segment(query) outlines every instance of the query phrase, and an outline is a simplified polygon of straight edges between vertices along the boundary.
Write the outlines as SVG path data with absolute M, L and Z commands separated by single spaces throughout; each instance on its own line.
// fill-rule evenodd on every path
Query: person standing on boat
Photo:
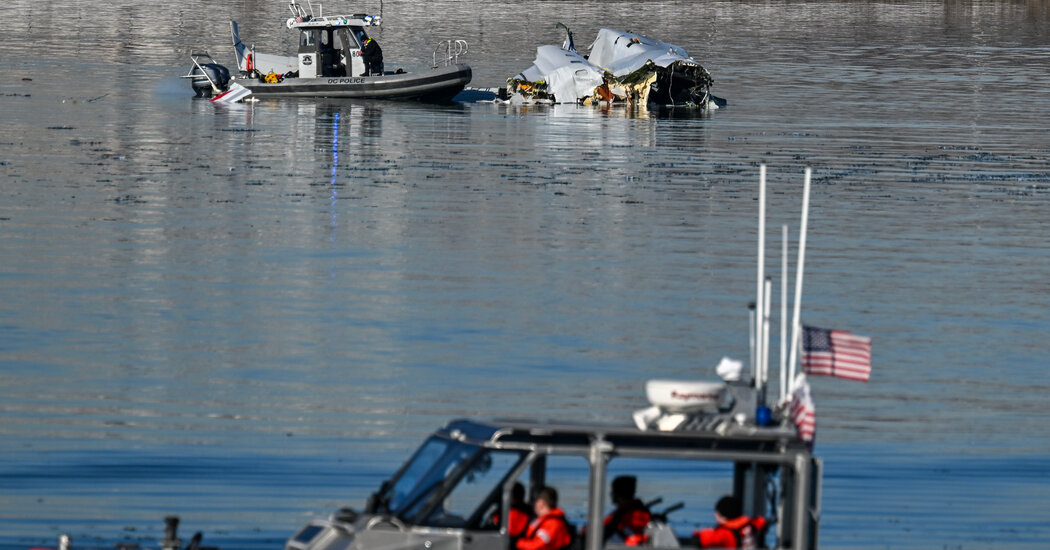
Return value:
M 611 500 L 617 508 L 604 519 L 603 541 L 607 542 L 617 535 L 627 546 L 639 546 L 645 542 L 645 531 L 651 519 L 651 514 L 647 507 L 635 496 L 637 481 L 634 476 L 619 476 L 614 479 L 611 486 Z
M 742 502 L 736 497 L 726 495 L 720 499 L 716 505 L 714 515 L 718 525 L 713 528 L 709 528 L 696 531 L 693 536 L 701 548 L 735 548 L 746 549 L 765 548 L 764 537 L 766 525 L 766 519 L 761 517 L 752 519 L 742 513 Z
M 557 507 L 558 501 L 557 491 L 551 487 L 541 487 L 534 498 L 533 508 L 537 517 L 529 526 L 523 538 L 519 539 L 515 545 L 516 550 L 559 550 L 569 547 L 573 539 L 571 528 L 566 519 L 563 511 Z
M 365 38 L 362 48 L 362 59 L 364 63 L 366 76 L 371 75 L 381 75 L 383 70 L 383 56 L 381 48 L 375 40 L 370 36 Z

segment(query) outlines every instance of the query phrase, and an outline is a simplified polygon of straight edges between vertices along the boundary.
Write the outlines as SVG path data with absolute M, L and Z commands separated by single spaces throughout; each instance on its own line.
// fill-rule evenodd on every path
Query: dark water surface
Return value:
M 891 3 L 383 2 L 386 64 L 425 65 L 438 39 L 466 38 L 476 86 L 496 86 L 530 64 L 537 44 L 561 42 L 553 23 L 566 22 L 584 47 L 601 27 L 624 28 L 679 44 L 705 63 L 730 106 L 710 115 L 480 104 L 437 106 L 290 100 L 221 108 L 193 99 L 184 80 L 189 52 L 205 49 L 232 65 L 226 20 L 239 19 L 243 37 L 263 52 L 283 47 L 284 2 L 89 3 L 12 1 L 2 4 L 0 141 L 0 549 L 27 548 L 68 532 L 81 547 L 110 547 L 117 538 L 155 542 L 167 513 L 221 548 L 278 548 L 305 518 L 363 500 L 430 429 L 463 414 L 623 420 L 644 404 L 643 381 L 656 377 L 709 378 L 722 355 L 747 358 L 747 303 L 753 295 L 758 165 L 770 167 L 770 247 L 778 251 L 781 223 L 796 236 L 803 169 L 815 170 L 803 320 L 873 336 L 875 356 L 871 383 L 812 380 L 818 415 L 817 453 L 826 459 L 821 544 L 831 548 L 1030 548 L 1050 544 L 1050 415 L 1047 411 L 1050 289 L 1050 8 L 1039 2 Z M 644 493 L 687 500 L 675 519 L 682 533 L 710 521 L 711 494 L 679 494 L 674 471 L 641 479 Z

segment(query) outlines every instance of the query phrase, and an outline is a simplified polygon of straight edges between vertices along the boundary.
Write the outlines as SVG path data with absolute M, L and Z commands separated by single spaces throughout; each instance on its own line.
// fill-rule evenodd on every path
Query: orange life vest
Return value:
M 560 550 L 569 546 L 572 541 L 572 536 L 569 530 L 569 526 L 563 512 L 560 508 L 555 508 L 545 515 L 535 520 L 530 524 L 525 536 L 516 543 L 517 550 Z
M 604 519 L 604 538 L 606 542 L 615 535 L 619 535 L 627 546 L 639 546 L 645 543 L 645 531 L 651 519 L 651 513 L 639 499 L 634 500 L 619 507 Z
M 758 547 L 765 529 L 766 523 L 765 518 L 759 517 L 753 520 L 746 516 L 741 516 L 720 524 L 714 528 L 700 530 L 694 533 L 700 548 L 725 548 L 754 549 Z

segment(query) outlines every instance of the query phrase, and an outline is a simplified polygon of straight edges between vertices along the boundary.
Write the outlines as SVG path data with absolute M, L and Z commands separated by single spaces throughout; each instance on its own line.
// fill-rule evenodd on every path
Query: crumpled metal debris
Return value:
M 711 95 L 710 88 L 713 81 L 709 73 L 680 47 L 633 33 L 608 29 L 600 30 L 586 58 L 576 51 L 571 31 L 563 25 L 558 25 L 566 30 L 566 38 L 562 46 L 546 45 L 537 47 L 537 55 L 533 65 L 508 80 L 507 90 L 513 102 L 580 103 L 584 104 L 625 102 L 634 105 L 686 105 L 704 109 L 716 108 L 725 101 Z

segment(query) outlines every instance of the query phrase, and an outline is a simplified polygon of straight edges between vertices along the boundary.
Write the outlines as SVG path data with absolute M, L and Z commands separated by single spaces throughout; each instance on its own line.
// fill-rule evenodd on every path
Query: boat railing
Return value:
M 365 26 L 380 26 L 382 16 L 362 13 L 334 15 L 323 15 L 322 3 L 316 3 L 316 12 L 314 10 L 315 6 L 313 2 L 308 3 L 309 12 L 298 2 L 293 0 L 288 6 L 293 16 L 286 21 L 287 28 L 292 28 L 296 26 L 317 27 L 323 24 L 342 26 L 353 24 Z
M 309 5 L 311 13 L 308 14 L 301 4 L 294 0 L 288 5 L 293 17 L 301 21 L 305 20 L 313 16 L 313 7 L 312 3 Z M 319 16 L 322 4 L 318 3 Z
M 468 49 L 468 43 L 464 40 L 447 40 L 438 43 L 433 54 L 433 68 L 439 67 L 439 54 L 446 67 L 458 63 L 459 56 L 467 53 Z

